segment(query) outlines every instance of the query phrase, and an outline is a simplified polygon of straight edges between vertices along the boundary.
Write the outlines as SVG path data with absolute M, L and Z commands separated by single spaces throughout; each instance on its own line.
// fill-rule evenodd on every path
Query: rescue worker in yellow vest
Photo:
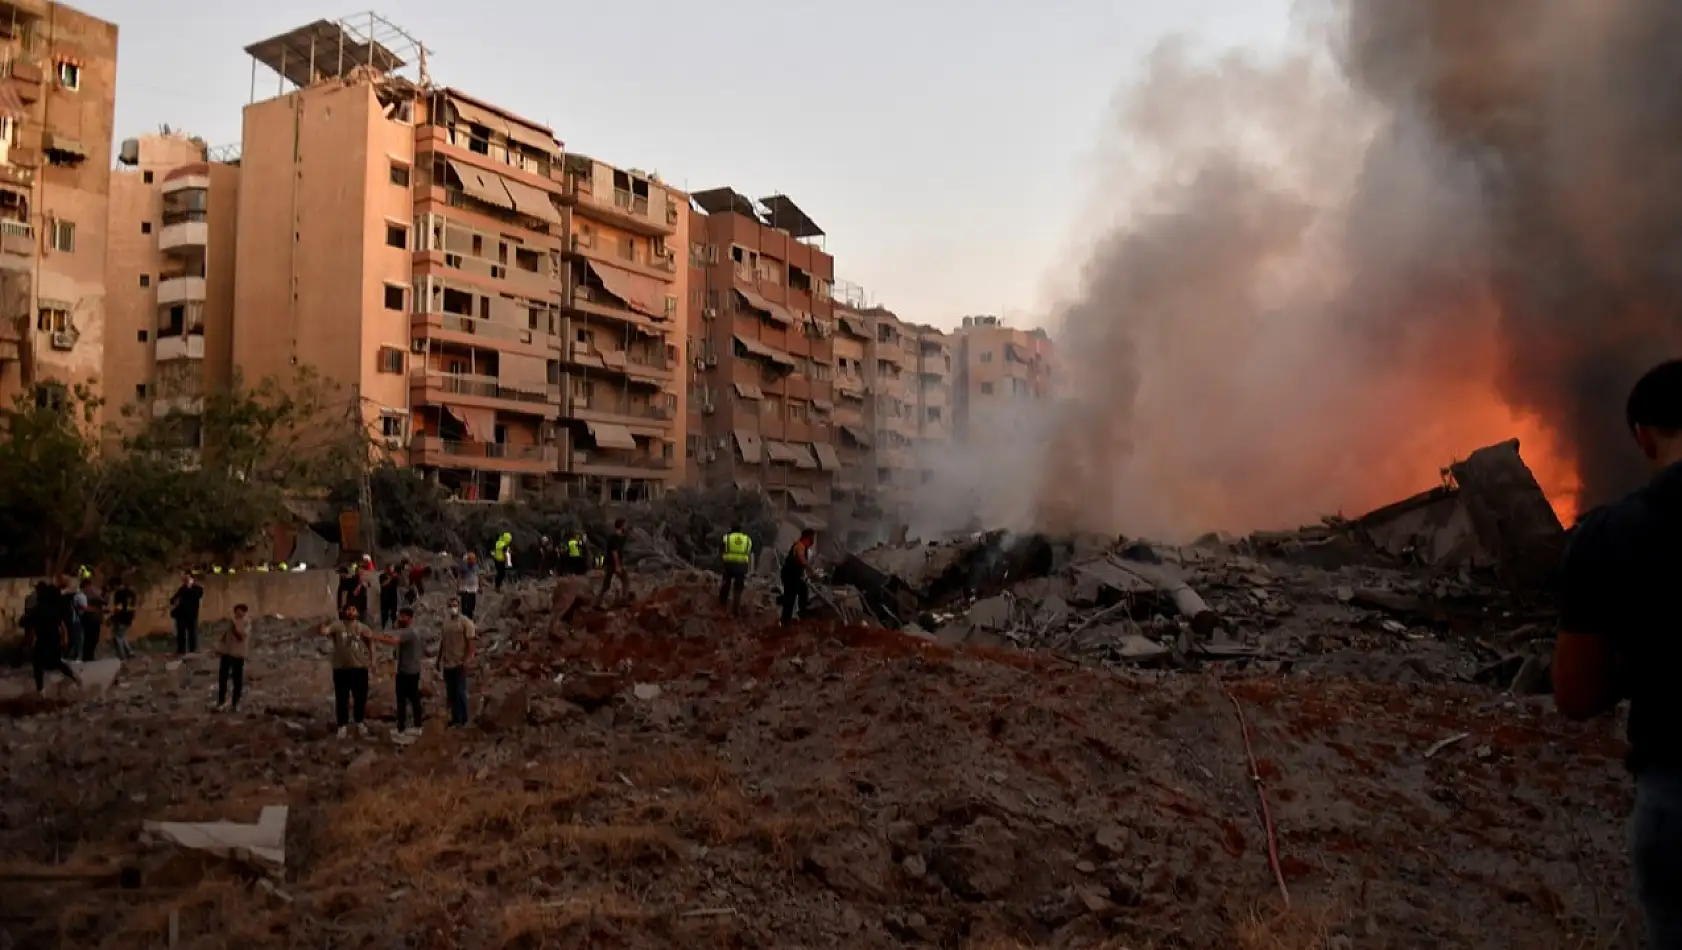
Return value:
M 504 532 L 498 539 L 493 549 L 493 556 L 495 567 L 495 590 L 500 592 L 512 566 L 512 546 L 513 538 L 511 533 Z
M 737 525 L 723 538 L 723 575 L 719 595 L 720 608 L 728 607 L 733 614 L 739 614 L 741 598 L 752 561 L 753 540 Z
M 566 552 L 563 573 L 570 575 L 582 576 L 588 572 L 588 564 L 586 559 L 585 546 L 582 533 L 574 531 L 566 542 Z

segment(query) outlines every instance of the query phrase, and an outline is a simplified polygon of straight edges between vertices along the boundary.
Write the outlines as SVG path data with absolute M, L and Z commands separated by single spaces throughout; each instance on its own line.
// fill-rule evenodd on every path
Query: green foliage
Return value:
M 367 444 L 356 409 L 312 373 L 304 372 L 284 387 L 269 379 L 249 390 L 241 385 L 204 397 L 201 411 L 153 414 L 145 410 L 125 410 L 130 430 L 120 435 L 116 426 L 100 431 L 94 424 L 102 404 L 87 388 L 48 389 L 49 398 L 22 401 L 0 413 L 0 538 L 0 569 L 13 576 L 52 573 L 83 562 L 134 575 L 169 573 L 188 561 L 235 561 L 283 511 L 286 496 L 339 480 L 366 458 Z

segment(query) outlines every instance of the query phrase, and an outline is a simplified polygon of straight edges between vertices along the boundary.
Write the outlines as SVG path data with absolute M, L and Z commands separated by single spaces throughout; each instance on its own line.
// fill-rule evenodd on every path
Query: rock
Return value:
M 154 841 L 166 841 L 188 849 L 205 851 L 232 860 L 248 861 L 273 874 L 283 873 L 285 868 L 285 838 L 288 806 L 264 806 L 257 823 L 213 822 L 196 823 L 180 822 L 147 821 L 143 823 L 143 836 Z
M 854 831 L 820 842 L 809 851 L 805 861 L 806 869 L 842 898 L 876 900 L 887 892 L 888 852 L 881 840 L 866 832 Z
M 885 830 L 885 837 L 892 846 L 902 851 L 910 851 L 916 848 L 920 838 L 920 832 L 918 827 L 914 822 L 902 820 L 889 822 Z
M 1142 664 L 1163 660 L 1171 654 L 1170 649 L 1147 638 L 1136 634 L 1127 634 L 1115 643 L 1115 649 L 1118 656 L 1123 661 Z
M 839 925 L 840 932 L 847 935 L 854 934 L 863 927 L 863 920 L 856 910 L 849 906 L 842 910 Z
M 1006 630 L 1012 626 L 1013 598 L 1004 595 L 1000 595 L 976 602 L 967 613 L 966 620 L 969 626 L 992 630 Z
M 530 694 L 527 686 L 520 684 L 489 703 L 477 720 L 480 727 L 487 732 L 502 732 L 511 731 L 526 724 L 530 708 Z
M 971 901 L 994 900 L 1008 892 L 1014 881 L 1017 862 L 1017 850 L 1015 838 L 1005 826 L 995 818 L 983 816 L 962 830 L 953 842 L 937 850 L 932 868 L 946 886 L 960 897 Z
M 1118 824 L 1110 824 L 1100 827 L 1094 834 L 1094 844 L 1109 858 L 1121 858 L 1127 856 L 1131 833 L 1128 829 Z
M 1083 906 L 1091 913 L 1100 914 L 1112 909 L 1114 905 L 1103 890 L 1082 890 L 1079 895 Z
M 921 879 L 927 872 L 927 864 L 924 858 L 917 854 L 910 854 L 902 861 L 902 867 L 907 875 L 915 879 Z
M 650 702 L 660 697 L 662 690 L 659 685 L 647 683 L 639 683 L 634 685 L 633 690 L 633 694 L 636 699 L 647 702 Z
M 1075 868 L 1079 873 L 1089 875 L 1094 874 L 1097 869 L 1096 863 L 1086 860 L 1076 862 Z
M 1552 657 L 1545 654 L 1538 654 L 1527 657 L 1513 677 L 1508 691 L 1515 696 L 1531 696 L 1551 694 L 1553 690 L 1551 677 Z
M 610 673 L 590 672 L 566 677 L 561 684 L 562 698 L 589 711 L 593 711 L 611 703 L 619 689 L 619 677 Z

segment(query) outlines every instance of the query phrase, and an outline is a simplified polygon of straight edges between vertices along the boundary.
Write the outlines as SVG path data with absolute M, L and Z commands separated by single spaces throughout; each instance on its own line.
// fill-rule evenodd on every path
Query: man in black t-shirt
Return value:
M 188 573 L 184 576 L 182 584 L 172 596 L 170 602 L 172 618 L 176 624 L 177 654 L 197 653 L 198 648 L 198 629 L 200 609 L 204 591 L 192 574 Z
M 1628 766 L 1636 782 L 1636 798 L 1630 836 L 1631 860 L 1648 930 L 1648 946 L 1657 950 L 1682 950 L 1682 693 L 1674 682 L 1682 660 L 1682 608 L 1673 591 L 1682 571 L 1682 361 L 1671 361 L 1652 370 L 1637 383 L 1627 400 L 1626 423 L 1655 474 L 1647 485 L 1623 499 L 1589 513 L 1575 530 L 1562 565 L 1560 626 L 1555 647 L 1554 678 L 1556 705 L 1569 718 L 1586 719 L 1611 710 L 1623 699 L 1630 700 Z
M 627 536 L 627 521 L 621 517 L 615 521 L 613 531 L 608 537 L 604 547 L 602 584 L 595 603 L 598 608 L 604 603 L 615 578 L 619 580 L 622 598 L 628 601 L 631 597 L 628 586 L 628 576 L 624 567 L 623 558 Z
M 119 577 L 113 580 L 114 589 L 112 596 L 111 633 L 114 647 L 120 659 L 127 660 L 134 654 L 126 638 L 135 620 L 137 611 L 138 597 L 134 589 Z

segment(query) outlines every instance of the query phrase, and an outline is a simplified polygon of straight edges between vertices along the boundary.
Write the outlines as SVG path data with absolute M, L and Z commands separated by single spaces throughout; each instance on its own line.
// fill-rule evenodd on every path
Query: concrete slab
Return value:
M 56 673 L 48 673 L 46 683 L 47 698 L 54 701 L 67 702 L 88 699 L 103 694 L 112 687 L 122 666 L 122 662 L 114 657 L 83 664 L 77 669 L 83 680 L 83 686 L 79 691 L 73 683 Z M 32 676 L 26 669 L 21 676 L 7 676 L 0 679 L 0 704 L 33 698 L 36 692 Z
M 213 822 L 200 823 L 148 821 L 143 824 L 143 833 L 155 840 L 165 841 L 187 848 L 204 851 L 234 860 L 252 860 L 277 873 L 285 869 L 284 844 L 288 806 L 264 806 L 257 823 Z

